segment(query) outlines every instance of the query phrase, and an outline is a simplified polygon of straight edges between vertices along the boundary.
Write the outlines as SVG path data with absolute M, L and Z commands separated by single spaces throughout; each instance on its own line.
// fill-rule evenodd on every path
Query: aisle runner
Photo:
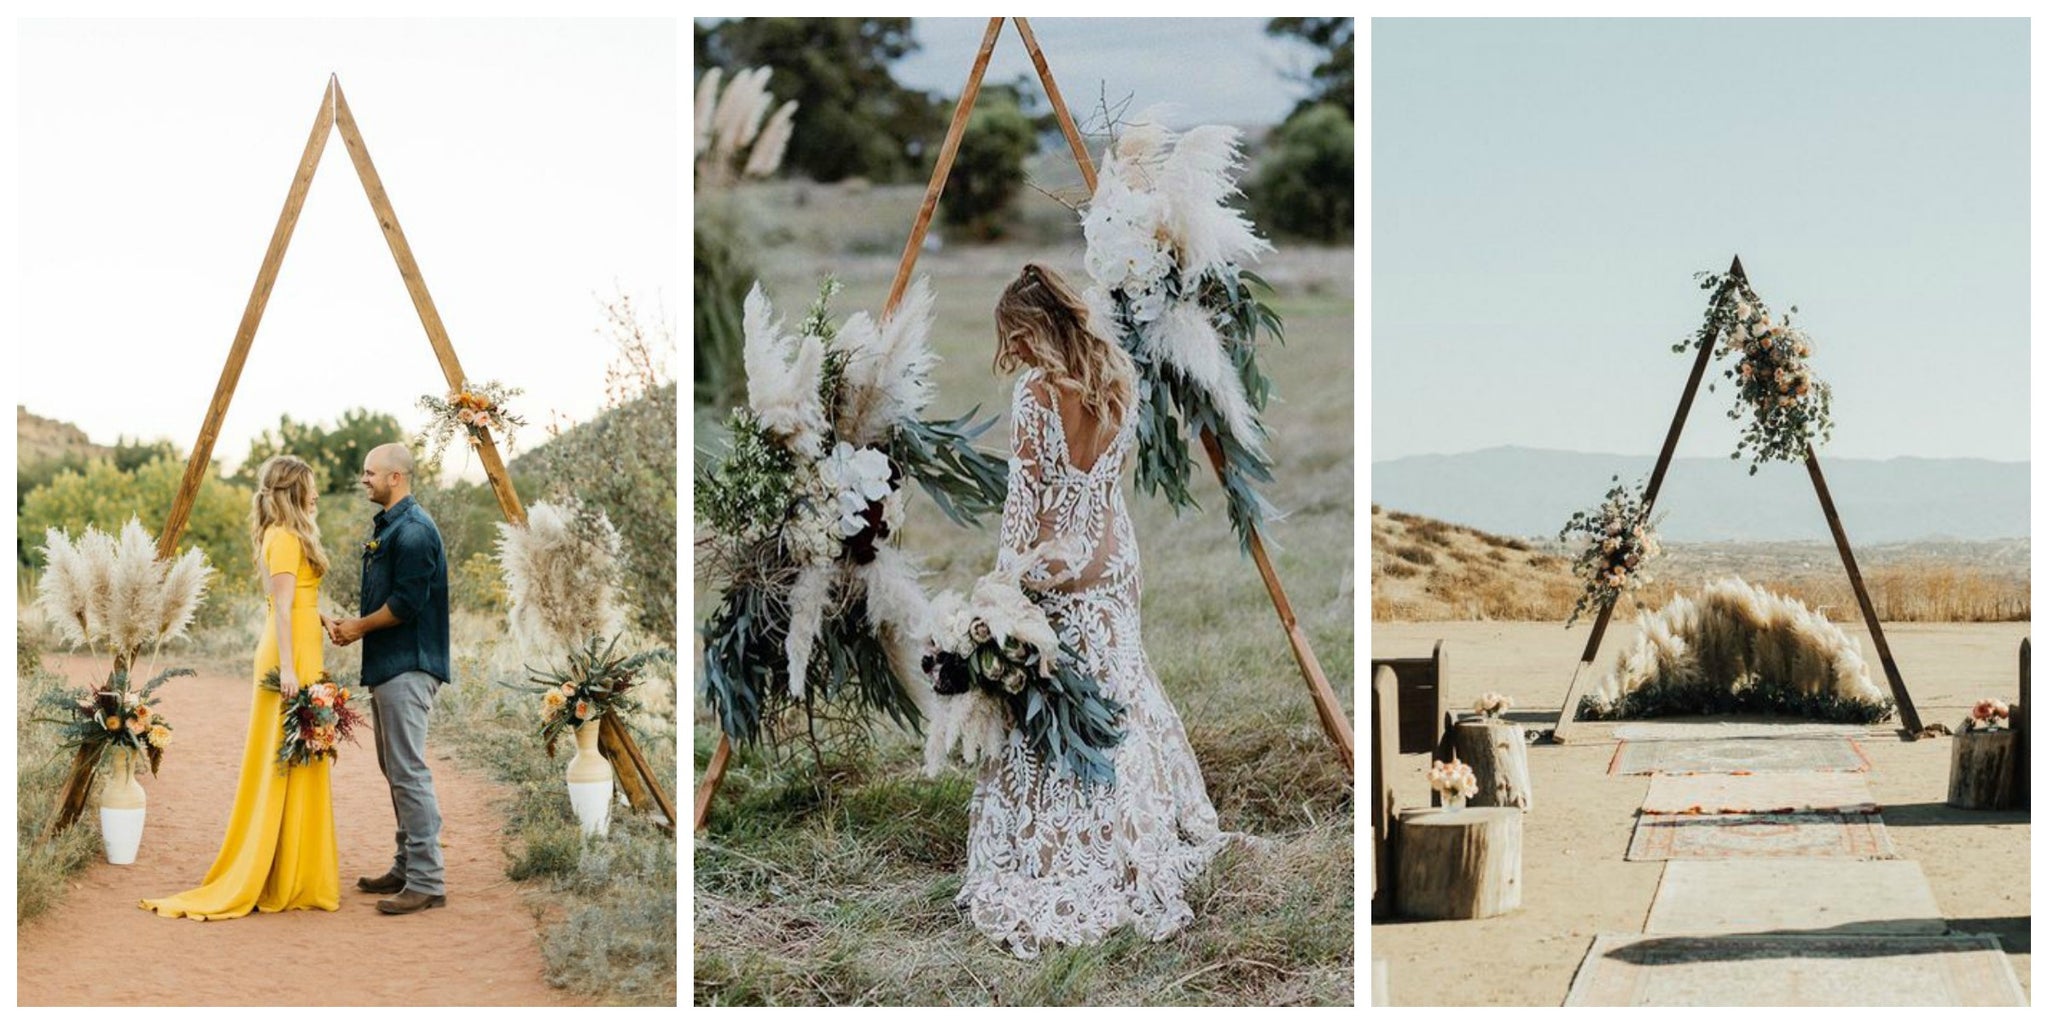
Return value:
M 1610 775 L 1652 774 L 1627 858 L 1668 861 L 1643 935 L 1602 934 L 1596 938 L 1572 983 L 1565 1005 L 1955 1005 L 2027 1005 L 2024 994 L 1996 937 L 1947 934 L 1947 923 L 1917 862 L 1898 861 L 1863 775 L 1869 764 L 1852 739 L 1787 736 L 1783 738 L 1623 740 L 1610 766 Z

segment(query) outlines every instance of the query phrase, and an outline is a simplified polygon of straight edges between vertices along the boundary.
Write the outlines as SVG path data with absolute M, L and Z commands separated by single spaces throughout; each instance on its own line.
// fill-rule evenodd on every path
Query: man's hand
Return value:
M 322 629 L 330 641 L 339 645 L 335 632 L 336 621 L 322 613 L 319 617 Z
M 362 637 L 363 631 L 360 627 L 358 619 L 343 619 L 333 621 L 330 626 L 330 638 L 337 647 L 346 647 Z

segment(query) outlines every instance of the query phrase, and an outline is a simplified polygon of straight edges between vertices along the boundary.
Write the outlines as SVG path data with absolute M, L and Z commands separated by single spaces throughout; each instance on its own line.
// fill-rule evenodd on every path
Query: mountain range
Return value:
M 1645 482 L 1655 456 L 1587 453 L 1505 446 L 1466 453 L 1404 457 L 1371 463 L 1371 499 L 1374 504 L 1513 536 L 1553 538 L 1572 512 L 1597 505 L 1617 474 L 1631 486 Z M 1822 454 L 1820 463 L 1850 542 L 1857 545 L 1938 540 L 1985 540 L 2028 537 L 2030 529 L 2030 463 L 1961 458 L 1833 459 Z M 1684 456 L 1673 461 L 1657 502 L 1661 537 L 1676 542 L 1827 540 L 1830 534 L 1804 464 L 1768 463 L 1751 477 L 1746 461 Z

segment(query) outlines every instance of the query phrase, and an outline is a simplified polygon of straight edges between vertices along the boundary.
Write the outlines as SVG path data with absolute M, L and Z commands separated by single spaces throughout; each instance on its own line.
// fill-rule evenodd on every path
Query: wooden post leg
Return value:
M 899 261 L 899 266 L 880 318 L 886 320 L 899 303 L 906 289 L 956 155 L 1002 25 L 1004 18 L 990 18 L 981 44 L 955 109 L 909 238 Z
M 694 831 L 702 831 L 707 823 L 711 802 L 726 772 L 732 752 L 729 737 L 722 734 L 707 767 L 705 776 L 696 793 L 694 815 Z
M 226 360 L 170 510 L 158 538 L 158 557 L 167 557 L 174 553 L 200 488 L 210 468 L 213 448 L 298 220 L 333 123 L 334 83 L 330 81 L 311 129 Z
M 1862 613 L 1873 640 L 1905 730 L 1911 738 L 1917 738 L 1922 724 L 1887 643 L 1875 608 L 1859 570 L 1848 540 L 1815 455 L 1809 448 L 1806 457 L 1806 465 Z
M 629 804 L 637 810 L 656 812 L 660 817 L 662 826 L 672 831 L 676 821 L 674 808 L 661 784 L 652 771 L 629 731 L 613 715 L 600 718 L 599 748 L 613 764 L 621 789 L 625 791 Z

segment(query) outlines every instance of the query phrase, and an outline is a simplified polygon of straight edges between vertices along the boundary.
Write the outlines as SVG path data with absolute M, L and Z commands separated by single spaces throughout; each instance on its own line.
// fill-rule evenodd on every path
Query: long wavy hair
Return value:
M 289 530 L 299 539 L 306 558 L 318 574 L 325 576 L 330 564 L 321 542 L 318 523 L 310 511 L 316 491 L 313 471 L 305 461 L 290 455 L 277 455 L 264 460 L 257 472 L 257 486 L 252 497 L 249 521 L 255 566 L 260 580 L 267 576 L 263 553 L 263 538 L 267 529 L 274 526 Z
M 1035 262 L 1026 264 L 1018 276 L 1004 289 L 995 307 L 998 341 L 994 364 L 997 371 L 1006 375 L 1024 366 L 1038 367 L 1051 379 L 1073 381 L 1079 388 L 1082 404 L 1102 425 L 1119 424 L 1134 402 L 1136 371 L 1131 358 L 1122 348 L 1090 329 L 1087 306 L 1055 270 Z

